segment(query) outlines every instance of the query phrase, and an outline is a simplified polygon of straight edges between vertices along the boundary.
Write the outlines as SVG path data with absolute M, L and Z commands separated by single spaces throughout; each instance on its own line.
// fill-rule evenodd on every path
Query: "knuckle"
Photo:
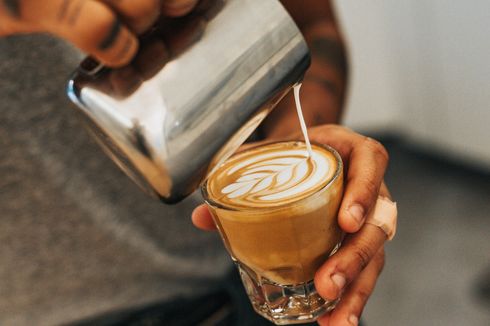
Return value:
M 376 156 L 380 158 L 382 161 L 387 162 L 389 161 L 389 154 L 385 147 L 378 141 L 372 138 L 366 136 L 365 141 L 366 145 L 374 152 Z
M 363 270 L 369 263 L 371 259 L 371 254 L 369 249 L 365 245 L 361 245 L 355 247 L 353 252 L 355 256 L 356 263 L 359 267 L 360 270 Z
M 326 127 L 332 132 L 332 136 L 335 136 L 341 138 L 347 138 L 351 140 L 352 142 L 354 137 L 351 136 L 356 134 L 352 131 L 352 130 L 345 126 L 337 125 L 327 125 Z
M 376 150 L 377 155 L 381 157 L 384 162 L 388 163 L 390 158 L 387 150 L 383 145 L 379 144 L 379 146 L 377 146 L 377 152 Z
M 369 195 L 369 199 L 370 197 L 375 195 L 378 194 L 379 189 L 379 185 L 372 179 L 366 179 L 363 186 L 365 190 Z
M 356 294 L 360 302 L 363 303 L 367 302 L 371 294 L 371 292 L 369 290 L 362 288 L 358 290 Z
M 378 274 L 380 274 L 383 270 L 385 265 L 386 257 L 384 251 L 385 250 L 381 250 L 373 259 L 378 266 Z
M 332 127 L 330 128 L 336 129 L 341 132 L 346 133 L 353 134 L 353 130 L 347 127 L 348 126 L 340 125 L 333 124 L 328 126 Z

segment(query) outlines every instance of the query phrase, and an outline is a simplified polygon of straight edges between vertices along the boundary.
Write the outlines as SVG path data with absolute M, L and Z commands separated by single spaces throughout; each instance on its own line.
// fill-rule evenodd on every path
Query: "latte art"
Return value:
M 223 204 L 232 206 L 261 207 L 267 207 L 285 204 L 308 196 L 327 184 L 332 178 L 336 171 L 335 157 L 328 151 L 314 144 L 312 154 L 310 158 L 304 148 L 304 143 L 298 142 L 289 146 L 279 143 L 273 144 L 250 150 L 235 156 L 219 169 L 218 173 L 211 178 L 208 190 L 212 193 L 213 197 Z
M 270 158 L 271 154 L 265 154 L 251 158 L 241 164 L 243 167 L 240 169 L 241 175 L 235 182 L 223 188 L 221 192 L 229 198 L 243 197 L 244 200 L 251 201 L 264 201 L 279 200 L 287 198 L 309 190 L 317 185 L 327 176 L 329 169 L 329 165 L 327 160 L 319 154 L 314 153 L 311 159 L 305 156 L 305 151 L 296 150 L 294 151 L 286 151 L 275 153 L 274 157 Z M 227 175 L 231 175 L 235 169 L 231 169 Z
M 339 155 L 332 149 L 326 146 L 312 144 L 312 154 L 308 155 L 305 142 L 299 141 L 284 141 L 254 147 L 234 155 L 212 173 L 203 187 L 203 194 L 216 224 L 231 254 L 241 266 L 245 266 L 261 278 L 280 284 L 293 285 L 311 281 L 319 267 L 337 247 L 342 237 L 342 233 L 337 222 L 337 215 L 343 192 L 343 166 Z
M 329 146 L 310 144 L 299 101 L 300 84 L 294 86 L 294 94 L 301 128 L 305 141 L 286 141 L 260 145 L 233 155 L 223 164 L 216 166 L 201 189 L 204 198 L 219 232 L 231 256 L 238 266 L 248 295 L 256 311 L 268 319 L 282 323 L 314 321 L 320 314 L 333 308 L 337 301 L 326 301 L 311 289 L 316 271 L 339 247 L 343 234 L 337 222 L 337 218 L 343 191 L 343 165 L 339 154 Z M 268 305 L 271 298 L 274 305 Z

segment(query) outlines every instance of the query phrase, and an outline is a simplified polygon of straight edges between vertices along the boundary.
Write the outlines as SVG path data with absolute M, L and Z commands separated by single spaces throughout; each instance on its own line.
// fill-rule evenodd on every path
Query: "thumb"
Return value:
M 214 231 L 216 230 L 216 226 L 214 222 L 210 211 L 206 205 L 204 204 L 203 204 L 195 208 L 192 214 L 192 221 L 195 226 L 200 229 L 208 231 Z

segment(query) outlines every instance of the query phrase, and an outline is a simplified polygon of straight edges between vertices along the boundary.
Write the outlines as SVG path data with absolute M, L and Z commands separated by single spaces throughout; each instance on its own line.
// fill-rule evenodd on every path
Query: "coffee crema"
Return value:
M 332 153 L 321 147 L 313 144 L 310 158 L 303 142 L 279 142 L 250 149 L 235 155 L 223 165 L 210 177 L 207 188 L 210 196 L 218 203 L 225 206 L 238 208 L 271 207 L 287 204 L 309 196 L 328 184 L 334 176 L 337 169 L 336 158 Z

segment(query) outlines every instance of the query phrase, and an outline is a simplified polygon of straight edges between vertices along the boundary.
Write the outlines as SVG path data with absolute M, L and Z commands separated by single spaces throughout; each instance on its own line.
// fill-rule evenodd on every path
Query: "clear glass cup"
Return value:
M 337 215 L 343 192 L 343 166 L 339 154 L 330 147 L 316 144 L 334 155 L 337 164 L 335 173 L 325 186 L 307 197 L 279 206 L 262 208 L 252 207 L 242 208 L 226 207 L 210 198 L 206 181 L 202 187 L 203 195 L 226 247 L 237 267 L 249 298 L 256 312 L 278 325 L 311 322 L 326 312 L 333 309 L 338 300 L 326 302 L 317 292 L 314 286 L 313 279 L 316 270 L 339 248 L 343 234 L 337 222 Z M 283 142 L 286 146 L 290 143 L 297 146 L 298 142 Z M 253 147 L 245 151 L 255 150 Z

